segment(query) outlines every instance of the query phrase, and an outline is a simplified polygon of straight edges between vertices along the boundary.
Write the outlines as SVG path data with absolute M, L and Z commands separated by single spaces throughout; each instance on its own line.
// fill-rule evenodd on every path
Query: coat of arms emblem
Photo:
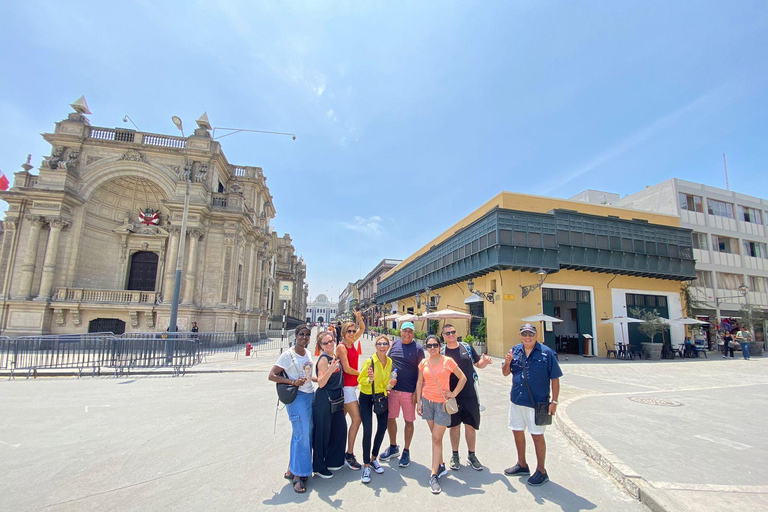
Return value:
M 153 225 L 158 225 L 160 219 L 159 215 L 159 211 L 148 208 L 139 211 L 139 219 L 141 223 L 148 226 Z

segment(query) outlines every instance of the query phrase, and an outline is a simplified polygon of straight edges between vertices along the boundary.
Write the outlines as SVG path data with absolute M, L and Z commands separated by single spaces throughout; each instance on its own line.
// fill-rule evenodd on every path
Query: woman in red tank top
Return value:
M 362 422 L 357 399 L 358 371 L 358 361 L 359 355 L 354 344 L 364 333 L 365 327 L 360 310 L 354 312 L 358 325 L 356 330 L 354 322 L 347 322 L 343 324 L 341 333 L 343 343 L 339 343 L 336 349 L 336 355 L 340 362 L 343 370 L 344 394 L 344 410 L 350 417 L 351 423 L 348 430 L 348 444 L 345 456 L 345 463 L 350 469 L 358 470 L 362 467 L 356 460 L 354 454 L 354 446 L 357 434 Z

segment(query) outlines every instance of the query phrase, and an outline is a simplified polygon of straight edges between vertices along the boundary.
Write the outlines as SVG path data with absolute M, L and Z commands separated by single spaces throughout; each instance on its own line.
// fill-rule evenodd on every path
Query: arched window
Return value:
M 131 261 L 127 290 L 151 291 L 155 291 L 155 287 L 158 262 L 158 257 L 157 253 L 146 251 L 141 251 L 134 253 L 131 257 Z

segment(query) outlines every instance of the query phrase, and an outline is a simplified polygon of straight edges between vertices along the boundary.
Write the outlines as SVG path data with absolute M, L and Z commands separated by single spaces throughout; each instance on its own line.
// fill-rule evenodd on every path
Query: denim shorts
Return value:
M 437 402 L 433 402 L 423 397 L 422 398 L 422 416 L 424 420 L 433 420 L 438 425 L 448 427 L 451 422 L 451 416 L 443 410 L 443 403 Z

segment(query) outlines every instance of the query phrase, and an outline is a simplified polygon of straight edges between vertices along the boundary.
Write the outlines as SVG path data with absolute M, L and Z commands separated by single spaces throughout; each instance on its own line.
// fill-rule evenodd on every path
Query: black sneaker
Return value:
M 453 453 L 451 458 L 450 465 L 450 469 L 453 470 L 460 470 L 461 466 L 459 456 L 457 453 Z
M 535 486 L 539 486 L 543 484 L 548 481 L 549 481 L 548 474 L 542 473 L 537 470 L 527 481 L 528 485 Z
M 444 463 L 443 463 L 439 465 L 439 466 L 437 474 L 437 478 L 443 477 L 443 476 L 447 475 L 448 472 Z
M 481 471 L 483 470 L 483 466 L 478 459 L 474 453 L 468 455 L 468 462 L 471 467 L 475 470 L 477 471 Z
M 352 454 L 345 454 L 345 462 L 346 466 L 350 468 L 352 470 L 360 470 L 362 466 L 357 462 L 355 456 Z
M 529 467 L 525 467 L 518 465 L 520 464 L 516 464 L 513 467 L 505 469 L 504 472 L 505 474 L 510 476 L 519 475 L 530 475 Z
M 395 445 L 396 446 L 390 446 L 382 453 L 377 458 L 382 461 L 386 461 L 400 453 L 399 446 Z
M 327 469 L 325 469 L 314 473 L 315 476 L 325 479 L 329 479 L 333 477 L 333 473 Z

